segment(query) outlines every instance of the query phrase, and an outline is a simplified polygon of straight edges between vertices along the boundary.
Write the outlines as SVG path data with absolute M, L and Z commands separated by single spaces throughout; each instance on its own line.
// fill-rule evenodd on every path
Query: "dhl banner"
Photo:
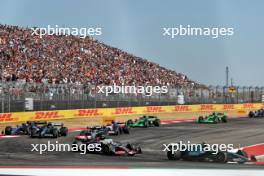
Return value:
M 5 113 L 0 113 L 0 123 L 15 122 L 21 122 L 35 120 L 44 120 L 78 118 L 91 118 L 112 117 L 126 115 L 136 115 L 147 114 L 162 113 L 197 112 L 202 112 L 225 111 L 230 111 L 245 112 L 258 109 L 264 108 L 264 104 L 260 103 L 250 103 L 246 104 L 210 104 L 188 105 L 161 106 L 130 107 L 114 108 L 107 108 L 85 109 L 64 110 L 44 111 L 21 112 Z

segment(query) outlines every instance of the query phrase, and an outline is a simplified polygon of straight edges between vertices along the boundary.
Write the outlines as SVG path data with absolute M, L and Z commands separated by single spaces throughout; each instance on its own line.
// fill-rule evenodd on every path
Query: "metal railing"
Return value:
M 98 93 L 97 86 L 87 85 L 65 84 L 42 84 L 32 83 L 10 82 L 7 82 L 0 84 L 0 97 L 1 101 L 0 106 L 1 112 L 7 112 L 28 111 L 25 107 L 25 98 L 32 98 L 34 103 L 33 111 L 44 110 L 67 109 L 95 108 L 108 107 L 146 106 L 171 105 L 178 105 L 178 96 L 183 94 L 185 104 L 225 103 L 238 103 L 261 102 L 264 94 L 264 87 L 252 87 L 233 86 L 231 91 L 231 88 L 220 86 L 196 87 L 184 87 L 176 86 L 168 88 L 168 93 L 164 94 L 152 94 L 152 96 L 148 96 L 140 94 L 111 94 L 107 96 L 104 94 Z

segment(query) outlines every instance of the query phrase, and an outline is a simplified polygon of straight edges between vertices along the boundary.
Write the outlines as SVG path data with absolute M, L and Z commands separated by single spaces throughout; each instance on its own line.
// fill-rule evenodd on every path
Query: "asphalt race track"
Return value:
M 259 143 L 263 143 L 264 127 L 263 129 L 264 119 L 259 119 L 240 118 L 229 120 L 228 123 L 212 124 L 197 124 L 194 122 L 189 122 L 169 124 L 162 125 L 161 127 L 141 128 L 132 129 L 130 135 L 121 135 L 113 138 L 114 140 L 122 142 L 139 143 L 142 148 L 143 154 L 132 157 L 120 156 L 107 156 L 95 154 L 89 154 L 83 155 L 73 152 L 51 152 L 41 155 L 36 152 L 31 152 L 32 147 L 31 146 L 32 143 L 47 143 L 48 140 L 55 142 L 56 140 L 60 143 L 72 143 L 74 134 L 75 136 L 79 132 L 73 132 L 67 137 L 63 137 L 56 139 L 32 139 L 28 136 L 24 136 L 16 138 L 6 138 L 0 139 L 0 165 L 5 166 L 59 166 L 80 166 L 95 167 L 99 166 L 110 167 L 129 167 L 136 168 L 140 167 L 163 168 L 188 168 L 237 169 L 243 168 L 247 169 L 252 168 L 264 168 L 264 165 L 238 164 L 224 164 L 186 161 L 171 161 L 167 160 L 165 152 L 162 152 L 163 144 L 181 141 L 190 141 L 193 143 L 198 143 L 204 141 L 208 143 L 225 144 L 234 144 L 235 147 L 251 145 Z

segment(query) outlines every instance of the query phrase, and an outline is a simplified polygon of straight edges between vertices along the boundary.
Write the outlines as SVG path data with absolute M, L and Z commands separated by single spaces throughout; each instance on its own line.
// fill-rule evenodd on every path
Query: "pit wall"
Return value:
M 215 111 L 219 112 L 223 112 L 227 113 L 230 117 L 239 117 L 244 116 L 251 110 L 255 110 L 259 109 L 264 108 L 264 103 L 248 103 L 246 104 L 211 104 L 189 105 L 160 106 L 131 107 L 113 108 L 80 109 L 68 110 L 40 111 L 24 112 L 0 113 L 0 124 L 6 123 L 21 122 L 37 120 L 58 120 L 65 119 L 92 120 L 96 119 L 102 121 L 106 118 L 110 118 L 127 120 L 129 118 L 135 118 L 140 115 L 149 115 L 162 114 L 171 118 L 186 118 L 184 119 L 193 118 L 197 115 L 204 115 Z

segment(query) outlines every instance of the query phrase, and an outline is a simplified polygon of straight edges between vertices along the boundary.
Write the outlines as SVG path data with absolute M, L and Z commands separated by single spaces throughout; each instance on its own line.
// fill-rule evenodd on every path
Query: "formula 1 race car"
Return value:
M 223 113 L 219 113 L 213 112 L 213 113 L 209 115 L 204 117 L 202 116 L 199 117 L 197 122 L 200 123 L 217 123 L 221 122 L 226 123 L 227 121 L 227 116 Z
M 29 133 L 30 124 L 28 123 L 23 123 L 20 125 L 18 125 L 15 127 L 14 128 L 10 126 L 6 126 L 5 129 L 5 131 L 1 133 L 4 133 L 6 135 L 28 135 Z
M 105 133 L 103 131 L 92 129 L 89 129 L 81 131 L 79 135 L 75 136 L 75 139 L 73 143 L 78 144 L 76 143 L 82 142 L 80 143 L 84 143 L 96 140 L 105 139 Z
M 105 126 L 106 130 L 108 135 L 114 135 L 125 134 L 129 134 L 130 130 L 129 132 L 129 128 L 126 124 L 126 123 L 112 121 L 112 124 L 109 124 Z
M 249 118 L 253 118 L 264 117 L 264 109 L 260 109 L 258 110 L 254 112 L 255 111 L 250 111 L 248 115 Z
M 90 126 L 89 128 L 88 126 L 86 131 L 89 131 L 95 133 L 99 135 L 108 135 L 108 131 L 105 126 L 94 126 L 90 128 Z
M 28 121 L 25 123 L 20 124 L 22 125 L 18 125 L 15 127 L 7 126 L 5 127 L 5 131 L 2 132 L 2 134 L 9 135 L 30 135 L 31 130 L 35 123 L 36 124 L 40 123 L 47 124 L 47 122 L 43 121 Z
M 129 127 L 146 127 L 146 128 L 150 126 L 152 126 L 159 127 L 160 125 L 160 119 L 155 116 L 144 116 L 140 117 L 140 118 L 133 121 L 132 119 L 131 121 L 131 119 L 126 122 L 126 125 Z
M 50 123 L 44 122 L 40 122 L 36 123 L 33 122 L 31 126 L 30 135 L 32 138 L 37 137 L 41 138 L 46 137 L 51 137 L 56 138 L 62 136 L 67 136 L 68 134 L 68 128 L 66 127 L 64 127 L 63 123 L 54 123 L 48 122 Z
M 113 142 L 113 140 L 111 139 L 106 139 L 102 137 L 100 138 L 98 138 L 87 141 L 76 141 L 76 139 L 73 143 L 73 145 L 77 145 L 80 151 L 87 150 L 87 153 L 94 153 L 106 155 L 125 156 L 133 156 L 137 154 L 141 154 L 142 152 L 142 151 L 139 145 L 129 144 L 131 143 L 124 144 L 117 142 Z M 88 151 L 88 145 L 99 146 L 100 146 L 100 150 L 92 150 Z
M 90 128 L 88 127 L 86 128 L 97 133 L 100 133 L 104 135 L 116 135 L 116 136 L 120 134 L 129 134 L 130 130 L 129 132 L 129 127 L 124 123 L 118 122 L 114 122 L 113 120 L 112 124 L 108 124 L 105 126 L 97 126 Z
M 192 161 L 211 162 L 223 163 L 232 162 L 238 163 L 240 164 L 252 161 L 247 157 L 246 153 L 245 153 L 240 150 L 234 152 L 220 151 L 216 152 L 212 150 L 210 151 L 205 150 L 205 143 L 201 143 L 195 150 L 187 150 L 187 149 L 182 151 L 178 150 L 173 152 L 172 148 L 171 146 L 169 151 L 167 151 L 167 156 L 169 160 L 179 160 Z
M 129 144 L 131 143 L 124 144 L 116 142 L 111 141 L 113 140 L 108 140 L 104 139 L 106 140 L 101 141 L 102 153 L 106 155 L 115 155 L 130 156 L 134 156 L 136 154 L 141 154 L 142 152 L 141 147 L 139 145 Z

